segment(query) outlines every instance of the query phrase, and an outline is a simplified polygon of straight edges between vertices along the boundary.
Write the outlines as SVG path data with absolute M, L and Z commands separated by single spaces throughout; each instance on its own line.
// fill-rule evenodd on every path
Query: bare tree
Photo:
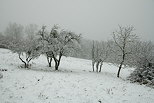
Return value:
M 96 65 L 96 72 L 98 72 L 99 65 L 101 61 L 100 54 L 100 46 L 98 41 L 93 41 L 92 48 L 92 52 L 91 50 L 92 56 L 92 67 L 94 72 L 95 70 L 95 63 Z
M 102 68 L 103 62 L 107 61 L 107 60 L 111 53 L 112 52 L 111 43 L 112 42 L 109 41 L 105 42 L 101 42 L 101 46 L 100 57 L 100 66 L 99 71 L 100 73 Z
M 104 61 L 105 62 L 106 61 L 111 53 L 111 46 L 109 45 L 111 45 L 109 41 L 107 42 L 102 42 L 104 41 L 100 42 L 96 41 L 94 42 L 93 40 L 92 53 L 92 67 L 94 72 L 94 67 L 96 63 L 96 72 L 101 72 L 102 66 Z
M 130 26 L 131 27 L 123 27 L 119 26 L 119 31 L 117 31 L 113 32 L 113 39 L 115 43 L 115 45 L 118 49 L 119 50 L 115 52 L 119 54 L 115 54 L 117 55 L 119 59 L 119 63 L 120 63 L 117 75 L 117 77 L 119 77 L 121 69 L 126 59 L 127 55 L 131 54 L 132 52 L 129 48 L 136 39 L 136 35 L 134 33 L 133 35 L 134 27 Z

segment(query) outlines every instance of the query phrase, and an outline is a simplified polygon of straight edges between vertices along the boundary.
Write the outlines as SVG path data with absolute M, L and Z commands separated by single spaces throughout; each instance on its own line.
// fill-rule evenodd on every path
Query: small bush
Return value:
M 138 82 L 140 84 L 145 84 L 146 85 L 154 88 L 154 67 L 145 67 L 143 68 L 138 68 L 133 71 L 135 72 L 132 72 L 128 78 L 131 82 Z

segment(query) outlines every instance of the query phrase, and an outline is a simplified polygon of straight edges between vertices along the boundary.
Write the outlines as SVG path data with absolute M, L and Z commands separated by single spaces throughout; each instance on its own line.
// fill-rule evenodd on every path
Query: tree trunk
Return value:
M 26 63 L 25 66 L 25 68 L 28 68 L 29 66 L 30 65 Z
M 101 72 L 102 67 L 103 63 L 103 61 L 101 61 L 100 68 L 99 72 Z
M 51 67 L 51 62 L 49 62 L 49 67 Z
M 30 67 L 29 66 L 29 63 L 26 59 L 27 64 L 26 62 L 26 68 Z
M 118 70 L 117 77 L 119 78 L 120 73 L 122 66 L 123 63 L 121 63 Z
M 92 63 L 93 73 L 94 71 L 95 59 L 95 47 L 94 42 L 93 40 L 92 52 L 91 50 L 92 55 L 91 53 L 92 57 Z
M 59 67 L 60 63 L 61 60 L 62 54 L 59 55 L 58 65 Z
M 99 60 L 96 65 L 96 72 L 98 72 L 99 66 L 99 62 L 100 64 Z
M 24 64 L 24 68 L 27 68 L 27 64 L 25 62 Z
M 123 63 L 124 63 L 125 55 L 123 55 L 123 59 L 121 63 L 120 64 L 117 75 L 118 79 L 120 74 L 120 73 Z
M 95 63 L 96 62 L 92 61 L 92 65 L 93 71 L 94 73 L 94 67 Z
M 122 62 L 121 61 L 118 71 L 117 76 L 119 79 L 120 72 L 125 59 L 125 52 L 123 50 Z
M 49 67 L 51 67 L 52 57 L 47 57 L 47 59 Z
M 58 70 L 58 66 L 59 67 L 57 62 L 55 62 L 55 70 Z
M 58 70 L 59 66 L 61 61 L 62 53 L 60 53 L 59 58 L 57 62 L 56 68 L 54 69 Z
M 20 54 L 17 55 L 19 55 L 19 59 L 24 63 L 24 67 L 27 68 L 28 68 L 28 66 L 26 62 L 20 57 Z
M 26 59 L 27 64 L 26 62 L 26 68 L 29 68 L 29 62 L 33 59 L 29 57 Z
M 62 53 L 60 53 L 58 61 L 55 56 L 54 58 L 53 56 L 55 63 L 55 70 L 58 70 L 60 63 L 62 55 Z
M 55 64 L 55 70 L 58 70 L 58 62 L 57 58 L 53 56 Z

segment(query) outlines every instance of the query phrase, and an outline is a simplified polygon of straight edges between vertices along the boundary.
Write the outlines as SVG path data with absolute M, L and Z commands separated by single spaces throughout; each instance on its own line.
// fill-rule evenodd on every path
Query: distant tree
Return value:
M 90 59 L 91 61 L 92 57 L 91 52 L 93 42 L 94 41 L 90 40 L 84 38 L 81 38 L 80 42 L 81 41 L 80 43 L 81 47 L 80 58 L 86 59 Z
M 35 24 L 30 24 L 26 26 L 24 30 L 25 32 L 25 37 L 31 39 L 35 38 L 38 31 L 38 26 Z
M 109 41 L 105 42 L 101 42 L 101 46 L 100 51 L 101 49 L 100 54 L 100 66 L 99 71 L 100 73 L 102 68 L 103 62 L 105 62 L 106 60 L 106 63 L 108 58 L 109 58 L 112 52 L 112 49 L 111 42 Z
M 4 32 L 5 40 L 6 40 L 5 45 L 6 47 L 10 49 L 15 45 L 16 45 L 22 40 L 24 35 L 24 30 L 23 32 L 24 28 L 22 25 L 14 23 L 9 23 Z
M 103 42 L 93 41 L 92 52 L 92 67 L 94 72 L 94 67 L 96 62 L 96 72 L 101 72 L 102 66 L 104 64 L 102 63 L 106 61 L 111 53 L 111 46 L 109 45 L 111 45 L 110 41 L 105 42 L 101 41 Z
M 154 63 L 154 47 L 153 43 L 149 41 L 150 42 L 146 42 L 138 41 L 134 43 L 132 47 L 132 53 L 131 58 L 130 65 L 140 68 L 144 68 L 147 67 L 152 63 Z
M 134 33 L 133 35 L 134 27 L 130 26 L 131 27 L 123 27 L 119 26 L 119 31 L 117 31 L 113 32 L 113 38 L 116 48 L 117 46 L 117 51 L 114 52 L 118 54 L 116 54 L 117 56 L 116 60 L 117 59 L 118 59 L 120 66 L 119 64 L 118 74 L 117 72 L 117 77 L 119 77 L 121 69 L 124 64 L 126 59 L 127 59 L 127 55 L 131 54 L 132 52 L 129 48 L 133 43 L 136 39 L 136 35 Z
M 9 23 L 9 24 L 4 33 L 5 33 L 6 37 L 8 37 L 10 39 L 12 40 L 10 41 L 15 40 L 16 41 L 21 39 L 22 37 L 23 39 L 24 31 L 23 32 L 24 28 L 22 25 L 15 23 Z

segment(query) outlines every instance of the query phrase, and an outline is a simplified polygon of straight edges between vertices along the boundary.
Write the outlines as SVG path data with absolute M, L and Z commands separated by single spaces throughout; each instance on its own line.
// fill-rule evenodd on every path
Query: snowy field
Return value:
M 54 71 L 54 67 L 50 68 L 47 66 L 47 62 L 45 56 L 40 56 L 39 58 L 32 61 L 32 66 L 30 70 L 27 70 L 19 67 L 22 63 L 18 60 L 18 56 L 5 49 L 0 49 L 0 69 L 6 69 L 9 71 L 1 71 L 3 77 L 0 81 L 0 103 L 154 103 L 154 89 L 152 89 L 143 85 L 134 84 L 129 82 L 126 78 L 130 73 L 134 69 L 130 68 L 126 68 L 121 70 L 121 78 L 116 78 L 117 69 L 119 69 L 115 66 L 110 64 L 104 63 L 101 73 L 91 72 L 92 70 L 91 65 L 91 61 L 89 60 L 80 59 L 68 57 L 63 57 L 59 70 L 60 71 Z

